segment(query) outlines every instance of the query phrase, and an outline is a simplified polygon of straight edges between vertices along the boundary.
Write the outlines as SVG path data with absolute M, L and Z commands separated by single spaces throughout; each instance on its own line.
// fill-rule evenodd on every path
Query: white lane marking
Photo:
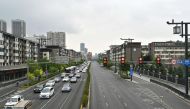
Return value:
M 62 108 L 70 96 L 72 94 L 69 94 L 59 109 L 63 109 Z
M 124 103 L 124 106 L 127 107 L 127 103 Z
M 120 97 L 122 96 L 118 95 L 119 98 L 122 98 Z
M 109 105 L 106 101 L 106 107 L 110 106 Z
M 104 97 L 105 99 L 105 94 Z

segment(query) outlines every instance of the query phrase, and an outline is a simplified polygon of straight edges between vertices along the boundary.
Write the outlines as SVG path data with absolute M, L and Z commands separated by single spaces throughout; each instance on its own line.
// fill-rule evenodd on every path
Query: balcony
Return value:
M 14 59 L 14 62 L 19 62 L 19 59 Z
M 3 63 L 4 61 L 4 59 L 0 59 L 0 62 Z
M 4 52 L 0 52 L 0 55 L 4 55 Z
M 14 53 L 14 56 L 19 56 L 19 54 L 18 53 Z
M 0 45 L 0 48 L 4 48 L 4 45 Z

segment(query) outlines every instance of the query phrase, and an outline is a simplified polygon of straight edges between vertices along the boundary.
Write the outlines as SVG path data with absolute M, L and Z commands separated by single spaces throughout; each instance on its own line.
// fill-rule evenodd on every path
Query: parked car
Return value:
M 40 85 L 36 85 L 34 89 L 33 88 L 34 93 L 40 93 L 43 89 L 45 86 L 46 85 L 42 84 Z
M 54 79 L 56 83 L 59 82 L 60 82 L 61 78 L 59 77 L 55 77 Z
M 72 89 L 70 83 L 66 83 L 63 85 L 62 92 L 70 92 Z
M 78 72 L 75 76 L 75 77 L 80 78 L 81 76 Z
M 45 87 L 41 92 L 39 96 L 41 98 L 49 98 L 54 94 L 54 90 L 53 87 Z
M 75 75 L 72 73 L 70 75 L 69 73 L 69 78 L 71 78 Z
M 71 83 L 76 83 L 77 82 L 77 78 L 76 77 L 72 77 L 70 80 Z
M 69 81 L 69 77 L 65 77 L 61 80 L 64 82 L 68 82 Z

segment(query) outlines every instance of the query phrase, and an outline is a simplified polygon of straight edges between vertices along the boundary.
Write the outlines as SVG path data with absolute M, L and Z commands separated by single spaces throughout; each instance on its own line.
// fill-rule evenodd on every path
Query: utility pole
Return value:
M 181 34 L 179 35 L 183 38 L 184 35 L 185 37 L 185 60 L 188 60 L 188 36 L 190 36 L 188 33 L 188 24 L 190 24 L 190 22 L 182 22 L 184 21 L 178 22 L 174 22 L 174 20 L 172 20 L 172 22 L 167 21 L 167 24 L 170 25 L 176 25 L 173 29 L 173 33 L 176 34 Z M 187 96 L 188 94 L 188 67 L 189 66 L 185 65 L 185 92 Z M 184 29 L 183 31 L 183 29 L 185 25 L 185 34 L 183 34 Z M 177 26 L 180 25 L 182 26 Z

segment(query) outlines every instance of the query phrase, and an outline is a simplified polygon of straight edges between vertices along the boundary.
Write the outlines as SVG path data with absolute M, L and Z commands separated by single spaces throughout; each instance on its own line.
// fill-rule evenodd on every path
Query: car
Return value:
M 75 76 L 75 77 L 80 78 L 81 76 L 78 72 Z
M 43 89 L 45 85 L 43 84 L 39 85 L 36 85 L 34 89 L 33 90 L 34 93 L 40 93 Z
M 45 85 L 45 87 L 51 87 L 55 85 L 55 81 L 53 80 L 49 80 Z
M 11 108 L 20 102 L 24 100 L 23 96 L 21 95 L 14 95 L 5 103 L 5 107 L 8 107 L 5 109 L 13 109 Z
M 77 82 L 77 78 L 76 77 L 72 77 L 70 80 L 71 83 L 76 83 Z
M 61 73 L 61 78 L 64 78 L 66 75 L 66 73 Z
M 69 77 L 65 77 L 61 80 L 64 82 L 68 82 L 70 80 Z
M 45 87 L 41 92 L 39 96 L 41 98 L 50 98 L 54 93 L 54 88 L 52 87 Z
M 75 75 L 72 73 L 70 75 L 69 73 L 69 78 L 71 78 Z
M 55 83 L 60 82 L 61 78 L 60 77 L 56 77 L 54 78 L 55 82 Z
M 70 92 L 72 89 L 70 83 L 65 83 L 67 84 L 64 84 L 61 90 L 63 91 L 61 92 Z

